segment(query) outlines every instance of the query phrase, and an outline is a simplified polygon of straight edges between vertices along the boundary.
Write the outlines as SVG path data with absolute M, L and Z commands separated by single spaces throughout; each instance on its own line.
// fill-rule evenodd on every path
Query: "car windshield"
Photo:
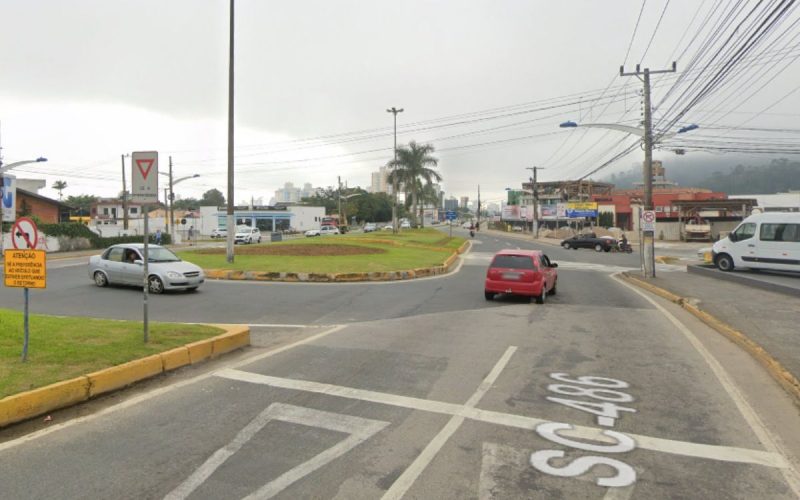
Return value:
M 167 249 L 162 247 L 150 247 L 148 253 L 148 262 L 176 262 L 181 260 L 174 253 Z
M 519 255 L 497 255 L 490 266 L 496 268 L 506 268 L 529 269 L 534 269 L 533 259 L 529 256 Z

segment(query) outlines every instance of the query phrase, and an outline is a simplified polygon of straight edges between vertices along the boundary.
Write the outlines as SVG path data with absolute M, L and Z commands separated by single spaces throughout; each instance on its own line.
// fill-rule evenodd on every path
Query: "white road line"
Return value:
M 287 389 L 371 402 L 404 408 L 462 417 L 481 422 L 533 431 L 539 425 L 551 421 L 538 418 L 467 407 L 463 405 L 430 400 L 315 382 L 275 377 L 236 370 L 227 369 L 216 372 L 217 376 L 230 379 Z M 636 434 L 626 434 L 637 442 L 637 448 L 678 455 L 729 462 L 751 464 L 777 468 L 790 467 L 782 455 L 768 451 L 678 441 Z M 612 443 L 616 441 L 600 433 L 605 429 L 575 425 L 572 430 L 559 432 L 562 436 L 587 439 L 603 443 Z
M 172 391 L 201 381 L 216 375 L 216 372 L 209 372 L 168 386 L 156 389 L 114 405 L 92 414 L 76 418 L 63 423 L 54 425 L 49 427 L 6 442 L 0 443 L 0 451 L 28 442 L 75 425 L 88 422 L 123 409 L 129 408 Z M 274 350 L 248 357 L 230 366 L 239 367 L 281 353 L 293 348 L 316 340 L 344 329 L 347 325 L 339 325 L 330 329 Z
M 704 359 L 740 412 L 754 433 L 768 451 L 779 455 L 786 456 L 785 452 L 743 396 L 723 367 L 689 329 L 684 324 L 647 294 L 641 290 L 615 276 L 618 281 L 648 301 L 666 317 L 685 337 Z M 800 476 L 793 466 L 787 462 L 787 466 L 781 469 L 785 479 L 795 494 L 800 498 Z
M 461 415 L 452 417 L 445 426 L 424 449 L 420 454 L 392 485 L 383 496 L 383 500 L 399 499 L 403 497 L 420 475 L 428 466 L 449 439 L 458 429 L 465 419 Z M 503 355 L 464 406 L 466 408 L 474 407 L 492 386 L 516 350 L 516 346 L 509 346 Z
M 265 499 L 271 498 L 295 482 L 342 455 L 390 424 L 386 422 L 278 403 L 273 403 L 256 417 L 236 435 L 232 441 L 218 450 L 180 485 L 165 496 L 165 500 L 184 500 L 200 486 L 222 465 L 270 422 L 274 420 L 321 428 L 351 435 L 349 437 L 305 462 L 295 467 L 269 482 L 245 498 L 246 500 Z

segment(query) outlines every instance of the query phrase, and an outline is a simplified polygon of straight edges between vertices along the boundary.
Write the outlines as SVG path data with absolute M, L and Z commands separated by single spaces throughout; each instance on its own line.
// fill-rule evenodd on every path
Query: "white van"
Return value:
M 800 271 L 800 212 L 768 212 L 749 216 L 732 232 L 725 238 L 715 243 L 712 248 L 712 258 L 715 265 L 722 271 L 730 271 L 737 267 L 791 271 Z

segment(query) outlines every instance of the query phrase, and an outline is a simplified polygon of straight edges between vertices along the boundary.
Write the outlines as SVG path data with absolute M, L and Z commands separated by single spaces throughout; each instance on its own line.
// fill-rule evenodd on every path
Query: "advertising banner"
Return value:
M 597 217 L 597 202 L 568 202 L 566 209 L 566 216 L 571 218 Z
M 0 178 L 0 209 L 2 212 L 2 221 L 7 222 L 13 222 L 16 218 L 16 185 L 15 178 L 6 174 Z
M 520 217 L 520 207 L 515 205 L 507 205 L 503 207 L 501 216 L 503 220 L 513 221 L 517 221 L 521 220 Z

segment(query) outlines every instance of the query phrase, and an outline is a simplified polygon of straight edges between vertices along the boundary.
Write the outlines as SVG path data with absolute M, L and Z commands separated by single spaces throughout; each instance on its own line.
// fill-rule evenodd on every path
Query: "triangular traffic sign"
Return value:
M 155 159 L 149 158 L 151 159 L 136 159 L 137 168 L 138 168 L 141 174 L 143 179 L 146 180 L 149 174 Z

